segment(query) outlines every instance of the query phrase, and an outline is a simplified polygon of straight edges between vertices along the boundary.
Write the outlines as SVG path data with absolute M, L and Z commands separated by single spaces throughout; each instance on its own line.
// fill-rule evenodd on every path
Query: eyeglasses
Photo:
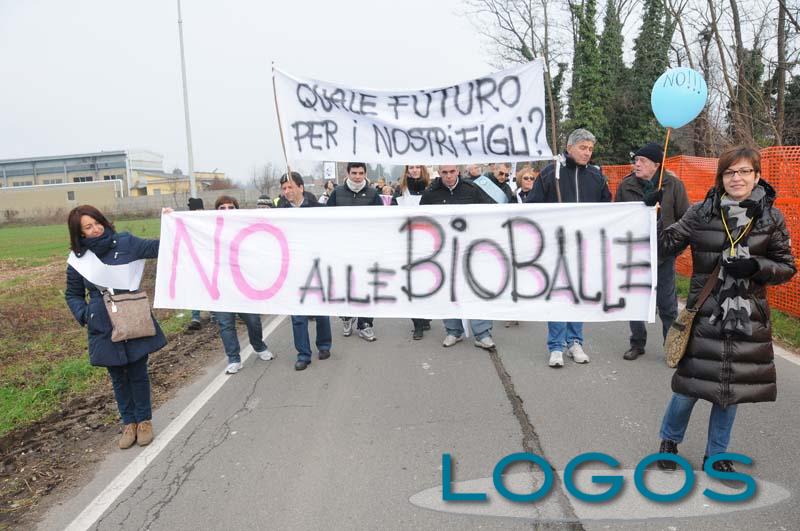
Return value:
M 753 174 L 755 170 L 752 168 L 744 168 L 746 169 L 732 170 L 727 170 L 722 173 L 723 177 L 728 178 L 732 178 L 737 174 L 742 177 L 746 178 Z
M 507 172 L 498 171 L 497 174 L 499 176 L 509 176 L 509 173 Z
M 521 178 L 524 181 L 533 181 L 534 179 L 534 177 L 530 176 L 525 176 Z
M 233 205 L 229 204 L 223 204 L 218 207 L 218 210 L 230 210 L 235 209 L 237 208 Z

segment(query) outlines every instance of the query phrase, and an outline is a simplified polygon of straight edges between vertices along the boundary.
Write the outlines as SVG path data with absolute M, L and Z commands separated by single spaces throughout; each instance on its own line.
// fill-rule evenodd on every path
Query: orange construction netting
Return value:
M 776 189 L 777 195 L 776 205 L 785 216 L 787 227 L 792 238 L 792 250 L 795 257 L 800 256 L 800 146 L 769 147 L 762 150 L 762 176 Z M 686 156 L 677 156 L 667 159 L 666 168 L 676 174 L 685 185 L 691 203 L 702 200 L 713 185 L 718 159 Z M 794 316 L 800 317 L 800 275 L 796 275 L 789 283 L 767 289 L 771 306 Z M 616 193 L 616 189 L 621 180 L 632 171 L 632 165 L 603 166 L 602 171 L 608 178 L 612 193 Z M 682 275 L 689 276 L 692 268 L 691 255 L 688 249 L 678 257 L 676 264 L 677 271 Z

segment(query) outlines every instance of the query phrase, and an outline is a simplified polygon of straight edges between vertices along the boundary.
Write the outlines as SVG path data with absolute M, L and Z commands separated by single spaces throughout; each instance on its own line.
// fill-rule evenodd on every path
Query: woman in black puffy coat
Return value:
M 702 202 L 693 205 L 680 220 L 663 230 L 659 227 L 659 255 L 677 255 L 689 245 L 692 250 L 693 268 L 687 306 L 693 306 L 711 273 L 720 264 L 717 285 L 696 315 L 687 349 L 672 379 L 673 394 L 662 422 L 660 452 L 677 453 L 677 445 L 682 442 L 692 409 L 698 398 L 712 403 L 704 465 L 707 457 L 726 452 L 739 403 L 775 401 L 777 392 L 769 308 L 766 297 L 766 286 L 788 282 L 797 270 L 791 251 L 790 239 L 782 213 L 774 206 L 775 191 L 760 175 L 760 152 L 746 147 L 737 147 L 722 154 L 719 158 L 715 185 Z M 734 471 L 730 460 L 718 460 L 712 465 L 715 470 L 726 472 Z M 658 462 L 660 469 L 675 470 L 674 461 L 663 460 Z
M 149 444 L 153 439 L 150 383 L 147 367 L 148 355 L 166 346 L 166 339 L 154 317 L 155 336 L 114 342 L 111 338 L 112 326 L 99 287 L 86 277 L 92 277 L 99 285 L 102 278 L 102 269 L 107 266 L 129 267 L 135 262 L 148 258 L 157 258 L 160 241 L 140 239 L 128 233 L 117 233 L 112 223 L 94 206 L 83 205 L 73 209 L 68 216 L 68 226 L 72 251 L 67 268 L 65 298 L 72 313 L 80 325 L 87 327 L 89 359 L 93 366 L 106 367 L 111 378 L 116 401 L 124 425 L 119 447 L 126 450 L 136 442 L 141 446 Z M 117 293 L 120 288 L 113 286 L 100 286 L 114 288 Z M 166 214 L 172 209 L 165 209 Z

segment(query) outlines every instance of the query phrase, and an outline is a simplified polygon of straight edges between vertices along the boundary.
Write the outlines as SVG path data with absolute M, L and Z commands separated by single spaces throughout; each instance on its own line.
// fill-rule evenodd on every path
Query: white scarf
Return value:
M 348 177 L 346 179 L 346 183 L 349 189 L 355 193 L 362 191 L 364 187 L 368 184 L 366 179 L 361 182 L 362 183 L 356 184 Z
M 123 265 L 109 265 L 104 263 L 90 250 L 86 250 L 82 257 L 77 257 L 74 252 L 70 252 L 67 263 L 90 282 L 98 287 L 122 290 L 134 291 L 138 289 L 143 275 L 145 260 L 141 259 Z

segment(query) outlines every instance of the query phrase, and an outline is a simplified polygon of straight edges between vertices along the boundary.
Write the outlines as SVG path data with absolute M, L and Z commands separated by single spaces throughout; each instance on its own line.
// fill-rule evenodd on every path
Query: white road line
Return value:
M 213 396 L 231 377 L 223 373 L 216 377 L 139 455 L 72 521 L 66 529 L 68 531 L 80 531 L 88 529 L 96 522 L 111 505 L 156 458 L 159 454 Z M 265 340 L 282 322 L 287 316 L 283 315 L 274 317 L 266 327 L 263 334 Z M 241 353 L 242 364 L 254 353 L 252 346 L 248 345 Z

